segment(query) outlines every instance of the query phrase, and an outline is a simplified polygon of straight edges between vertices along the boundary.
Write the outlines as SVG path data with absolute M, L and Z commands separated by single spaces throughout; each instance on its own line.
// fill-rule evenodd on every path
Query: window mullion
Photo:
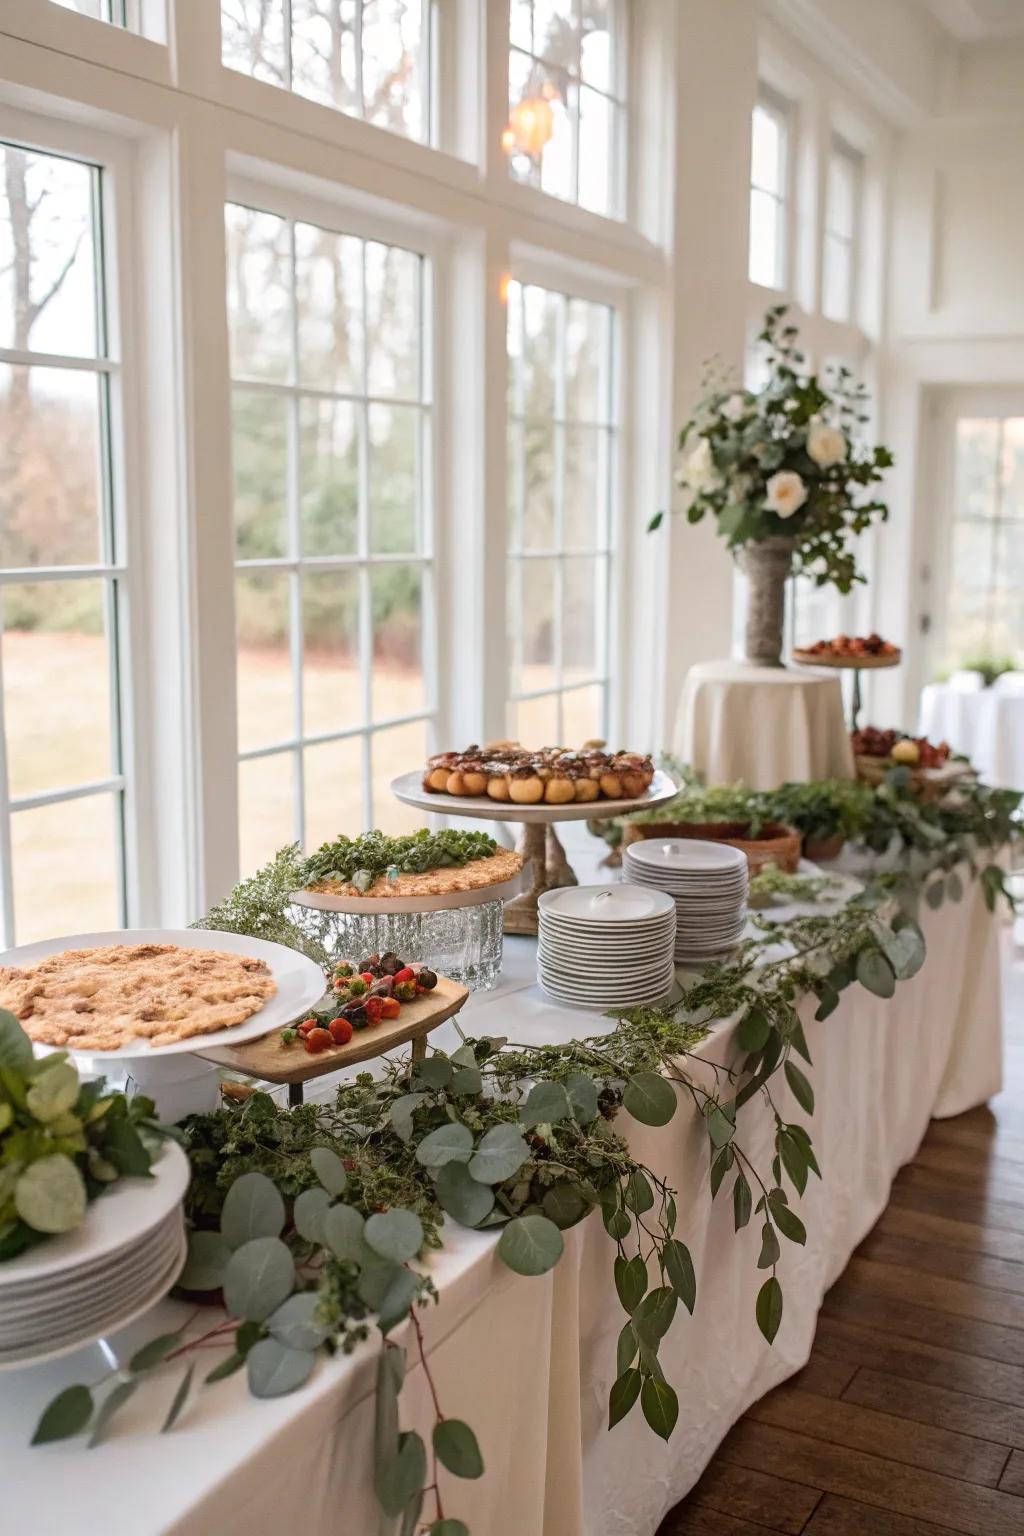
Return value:
M 0 938 L 5 948 L 14 946 L 16 939 L 14 901 L 10 800 L 6 744 L 4 674 L 3 653 L 4 615 L 4 591 L 0 586 Z

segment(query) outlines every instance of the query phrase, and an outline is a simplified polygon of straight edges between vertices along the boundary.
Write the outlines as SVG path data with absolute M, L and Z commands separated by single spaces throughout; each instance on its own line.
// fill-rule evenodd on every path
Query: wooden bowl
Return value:
M 627 825 L 624 842 L 630 843 L 649 838 L 685 838 L 722 842 L 741 850 L 747 857 L 750 876 L 756 875 L 765 865 L 774 865 L 785 872 L 794 873 L 798 870 L 801 853 L 801 836 L 794 828 L 775 822 L 765 823 L 758 838 L 748 837 L 749 823 L 736 822 L 703 823 L 689 822 L 644 823 Z
M 804 857 L 812 861 L 830 861 L 839 857 L 846 840 L 844 834 L 836 833 L 824 838 L 807 837 L 803 838 L 803 847 Z

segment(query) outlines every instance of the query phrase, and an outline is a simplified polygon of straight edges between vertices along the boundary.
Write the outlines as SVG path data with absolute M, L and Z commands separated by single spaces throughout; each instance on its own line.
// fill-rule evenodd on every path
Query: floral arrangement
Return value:
M 769 308 L 758 340 L 765 349 L 769 379 L 759 392 L 720 385 L 710 388 L 680 432 L 681 467 L 676 478 L 684 493 L 688 521 L 697 524 L 710 512 L 731 549 L 777 537 L 794 539 L 797 569 L 820 585 L 833 584 L 844 594 L 862 579 L 848 540 L 889 515 L 885 503 L 864 494 L 894 461 L 886 446 L 860 447 L 857 429 L 867 423 L 865 390 L 842 365 L 823 382 L 816 374 L 803 371 L 805 358 L 797 348 L 797 328 L 784 323 L 786 305 Z M 649 525 L 652 530 L 663 520 L 659 512 Z

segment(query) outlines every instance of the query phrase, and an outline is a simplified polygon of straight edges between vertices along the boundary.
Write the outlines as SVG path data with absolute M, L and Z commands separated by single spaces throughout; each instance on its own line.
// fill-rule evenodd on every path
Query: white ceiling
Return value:
M 954 39 L 961 42 L 972 42 L 1024 36 L 1024 0 L 918 0 Z

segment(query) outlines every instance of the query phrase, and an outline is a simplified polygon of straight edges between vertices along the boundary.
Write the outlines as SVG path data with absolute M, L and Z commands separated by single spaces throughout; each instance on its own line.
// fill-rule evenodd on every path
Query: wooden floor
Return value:
M 949 1121 L 933 1121 L 916 1159 L 897 1176 L 890 1205 L 824 1301 L 812 1357 L 804 1372 L 756 1404 L 733 1429 L 693 1493 L 664 1520 L 658 1536 L 755 1536 L 766 1531 L 815 1536 L 938 1536 L 951 1531 L 978 1536 L 1024 1536 L 1024 959 L 1007 965 L 1007 1088 L 992 1104 Z

